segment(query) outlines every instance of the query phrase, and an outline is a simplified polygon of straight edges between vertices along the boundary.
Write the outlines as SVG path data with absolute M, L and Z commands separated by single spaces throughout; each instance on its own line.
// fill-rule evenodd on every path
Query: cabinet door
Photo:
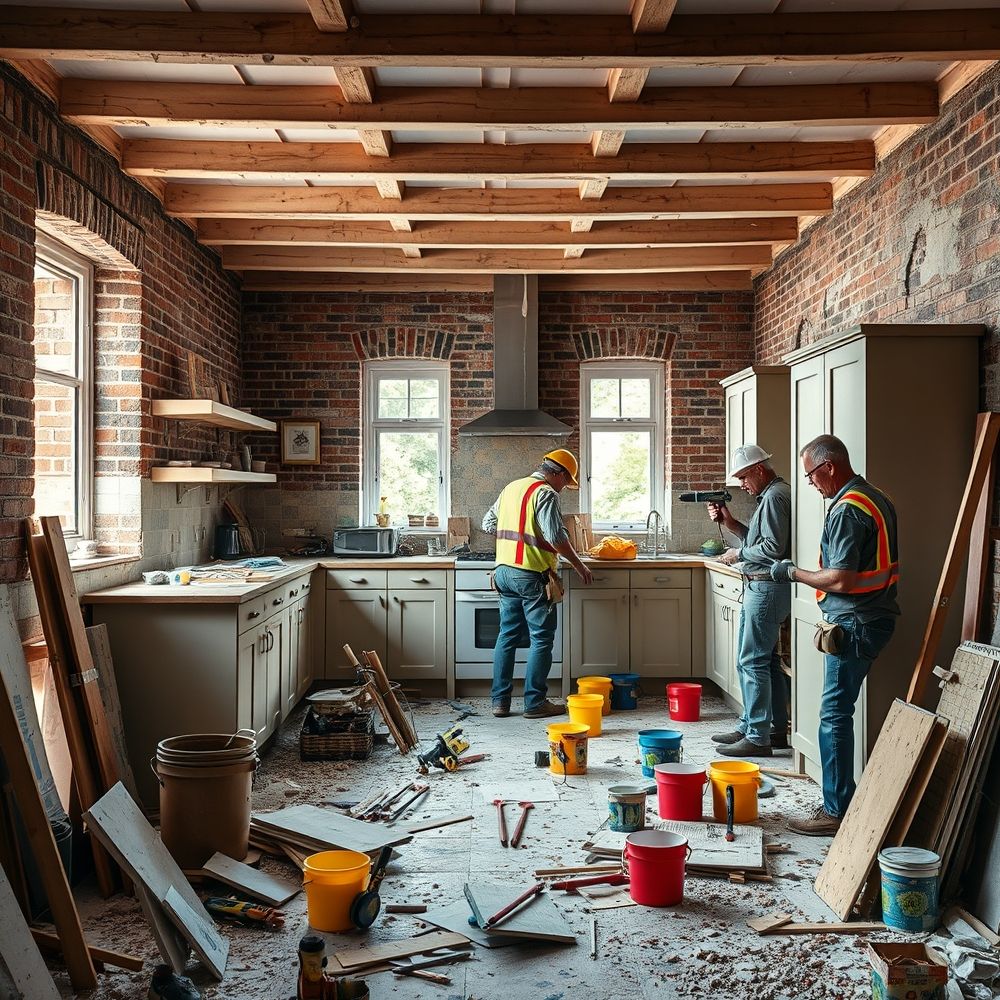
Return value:
M 444 678 L 446 674 L 447 612 L 447 592 L 443 590 L 397 590 L 389 594 L 387 671 L 393 679 L 418 678 Z
M 311 684 L 313 675 L 313 634 L 312 623 L 309 611 L 309 600 L 308 596 L 301 599 L 295 607 L 298 631 L 298 637 L 295 690 L 296 694 L 296 701 L 300 700 L 307 692 Z
M 326 590 L 326 678 L 353 678 L 354 668 L 348 665 L 343 649 L 343 644 L 349 644 L 359 659 L 363 650 L 375 650 L 382 661 L 386 663 L 387 602 L 384 592 L 371 590 Z
M 706 639 L 706 676 L 724 691 L 729 691 L 731 682 L 730 677 L 731 672 L 730 663 L 732 644 L 731 603 L 719 594 L 712 593 L 706 612 L 708 623 Z
M 570 647 L 572 676 L 605 675 L 611 672 L 627 672 L 629 668 L 629 591 L 625 589 L 592 589 L 588 587 L 573 587 L 570 597 Z
M 737 665 L 739 649 L 739 624 L 743 606 L 737 602 L 727 601 L 728 607 L 727 618 L 729 629 L 728 637 L 729 643 L 726 666 L 728 679 L 728 694 L 742 707 L 743 701 L 742 693 Z
M 282 658 L 280 673 L 280 688 L 281 720 L 285 719 L 298 702 L 298 675 L 299 647 L 301 640 L 299 624 L 299 602 L 293 602 L 282 615 L 286 642 L 287 655 Z
M 687 589 L 651 589 L 632 590 L 630 614 L 630 670 L 644 676 L 665 677 L 685 677 L 691 675 L 691 591 Z
M 291 657 L 290 642 L 291 638 L 287 613 L 283 611 L 265 621 L 265 629 L 269 634 L 266 675 L 266 710 L 269 721 L 268 736 L 278 729 L 282 718 L 282 690 L 283 678 L 288 670 Z
M 266 648 L 267 642 L 264 626 L 259 626 L 241 634 L 238 643 L 237 670 L 237 728 L 253 730 L 259 739 L 264 728 L 264 723 L 265 713 L 262 707 L 257 713 L 257 690 L 255 680 L 266 673 Z
M 836 435 L 843 440 L 850 454 L 853 468 L 864 476 L 866 467 L 866 395 L 865 342 L 860 338 L 828 352 L 824 357 L 825 373 L 825 387 L 826 431 Z

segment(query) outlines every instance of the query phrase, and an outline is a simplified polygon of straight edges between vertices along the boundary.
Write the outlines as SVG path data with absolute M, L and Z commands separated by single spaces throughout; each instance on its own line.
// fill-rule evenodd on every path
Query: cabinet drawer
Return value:
M 630 582 L 632 588 L 656 588 L 691 589 L 691 569 L 653 569 L 630 570 Z
M 711 592 L 715 594 L 720 594 L 732 600 L 740 601 L 743 591 L 743 584 L 742 580 L 718 573 L 709 572 L 709 583 Z
M 411 570 L 388 570 L 388 590 L 407 589 L 447 589 L 447 570 L 439 569 L 430 570 L 415 568 Z
M 283 591 L 286 604 L 302 598 L 308 594 L 310 585 L 310 578 L 307 574 L 295 579 L 289 583 L 284 585 Z
M 611 588 L 629 588 L 629 571 L 620 569 L 609 570 L 590 562 L 589 566 L 593 575 L 592 587 L 604 589 Z M 575 577 L 571 568 L 564 572 L 564 577 L 568 575 L 574 577 L 574 587 L 585 588 Z
M 328 570 L 326 574 L 326 589 L 344 589 L 385 590 L 387 582 L 387 570 L 358 569 L 350 570 Z
M 261 595 L 238 605 L 238 635 L 259 625 L 271 610 L 265 604 L 265 595 Z

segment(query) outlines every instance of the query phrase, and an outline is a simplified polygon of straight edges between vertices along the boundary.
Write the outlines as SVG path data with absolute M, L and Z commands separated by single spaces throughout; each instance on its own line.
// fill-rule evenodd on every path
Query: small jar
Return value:
M 426 527 L 431 528 L 438 528 L 440 523 L 436 513 L 431 512 L 426 515 L 424 521 Z

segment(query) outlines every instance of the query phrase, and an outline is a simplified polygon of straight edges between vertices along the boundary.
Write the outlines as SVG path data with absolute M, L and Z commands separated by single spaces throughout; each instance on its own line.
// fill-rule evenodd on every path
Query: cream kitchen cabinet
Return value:
M 630 670 L 643 676 L 664 677 L 683 677 L 691 675 L 692 617 L 690 589 L 650 588 L 631 589 L 629 635 L 630 643 L 629 656 Z
M 970 465 L 978 397 L 978 341 L 983 328 L 972 325 L 898 325 L 863 325 L 804 347 L 782 359 L 790 366 L 791 448 L 797 467 L 792 482 L 793 560 L 805 568 L 815 568 L 826 505 L 815 489 L 804 482 L 798 451 L 817 434 L 832 433 L 845 440 L 855 469 L 892 498 L 898 514 L 900 558 L 899 603 L 903 614 L 894 636 L 866 680 L 855 714 L 856 770 L 860 772 L 894 697 L 905 696 Z M 812 635 L 820 614 L 813 589 L 796 583 L 792 596 L 792 743 L 810 774 L 819 774 L 818 714 L 823 682 L 823 658 L 812 645 Z M 945 635 L 940 652 L 941 661 L 949 660 L 958 636 L 953 630 Z
M 765 366 L 755 365 L 742 370 L 720 382 L 725 390 L 726 420 L 726 460 L 728 464 L 735 449 L 744 443 L 757 443 L 773 455 L 772 464 L 779 475 L 788 480 L 792 465 L 789 446 L 789 369 L 785 366 Z M 728 480 L 729 485 L 738 485 L 735 480 Z
M 445 590 L 397 590 L 390 594 L 388 602 L 387 629 L 389 669 L 393 678 L 401 681 L 407 678 L 443 678 L 446 661 L 447 619 L 447 596 Z
M 599 675 L 629 671 L 629 595 L 627 571 L 602 574 L 595 573 L 595 586 L 572 586 L 569 602 L 570 656 L 572 677 Z M 598 575 L 610 578 L 620 577 L 625 586 L 614 587 L 597 581 Z
M 725 574 L 709 570 L 706 574 L 706 648 L 705 676 L 713 682 L 738 705 L 743 704 L 736 667 L 739 620 L 741 609 L 739 598 L 742 586 L 741 581 Z

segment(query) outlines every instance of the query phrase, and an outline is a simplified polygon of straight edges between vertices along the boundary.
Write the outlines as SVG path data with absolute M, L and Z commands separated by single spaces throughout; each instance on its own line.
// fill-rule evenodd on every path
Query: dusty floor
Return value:
M 684 904 L 668 909 L 629 907 L 598 912 L 598 959 L 590 959 L 588 902 L 578 896 L 557 892 L 550 894 L 578 936 L 578 946 L 520 945 L 499 949 L 476 948 L 473 960 L 450 968 L 451 987 L 384 974 L 369 977 L 372 998 L 440 996 L 444 1000 L 487 1000 L 515 997 L 561 1000 L 627 995 L 637 997 L 863 998 L 872 995 L 863 939 L 853 936 L 758 937 L 744 925 L 748 918 L 783 910 L 801 919 L 834 919 L 811 887 L 828 841 L 797 837 L 785 830 L 785 818 L 807 814 L 820 802 L 818 788 L 809 780 L 776 781 L 776 795 L 759 802 L 765 840 L 791 842 L 794 852 L 772 858 L 773 884 L 734 885 L 714 879 L 687 878 Z M 713 759 L 709 735 L 727 727 L 732 715 L 719 699 L 706 698 L 700 723 L 669 723 L 663 698 L 643 698 L 638 710 L 605 717 L 604 735 L 590 742 L 589 773 L 558 786 L 558 801 L 537 804 L 528 821 L 523 845 L 506 851 L 497 842 L 495 808 L 484 803 L 478 784 L 507 780 L 547 780 L 547 772 L 533 767 L 534 750 L 546 747 L 545 722 L 491 717 L 486 699 L 469 700 L 479 713 L 463 722 L 474 752 L 489 752 L 490 759 L 458 774 L 431 773 L 432 790 L 411 820 L 462 812 L 475 814 L 474 822 L 417 834 L 390 866 L 381 893 L 383 901 L 441 904 L 462 898 L 463 883 L 471 877 L 516 886 L 529 886 L 535 867 L 583 864 L 582 842 L 607 816 L 607 786 L 640 778 L 634 741 L 637 729 L 666 725 L 684 731 L 685 760 L 702 763 Z M 364 763 L 301 763 L 297 757 L 301 710 L 289 720 L 265 756 L 255 790 L 255 809 L 268 810 L 294 803 L 359 800 L 386 786 L 396 787 L 415 774 L 415 760 L 383 745 Z M 216 985 L 194 961 L 188 973 L 211 1000 L 286 1000 L 295 996 L 297 942 L 307 927 L 305 898 L 300 895 L 287 904 L 287 928 L 277 932 L 226 926 L 231 953 L 225 981 Z M 135 901 L 121 896 L 105 902 L 81 891 L 83 925 L 93 941 L 156 961 L 156 952 Z M 132 1000 L 146 995 L 147 975 L 108 970 L 93 1000 Z M 367 937 L 371 941 L 406 938 L 427 928 L 416 915 L 382 915 Z M 442 700 L 415 705 L 417 727 L 425 743 L 459 714 Z M 360 943 L 361 935 L 327 935 L 330 950 Z M 291 876 L 292 866 L 264 857 L 263 868 Z M 790 767 L 790 752 L 776 755 L 773 766 Z

